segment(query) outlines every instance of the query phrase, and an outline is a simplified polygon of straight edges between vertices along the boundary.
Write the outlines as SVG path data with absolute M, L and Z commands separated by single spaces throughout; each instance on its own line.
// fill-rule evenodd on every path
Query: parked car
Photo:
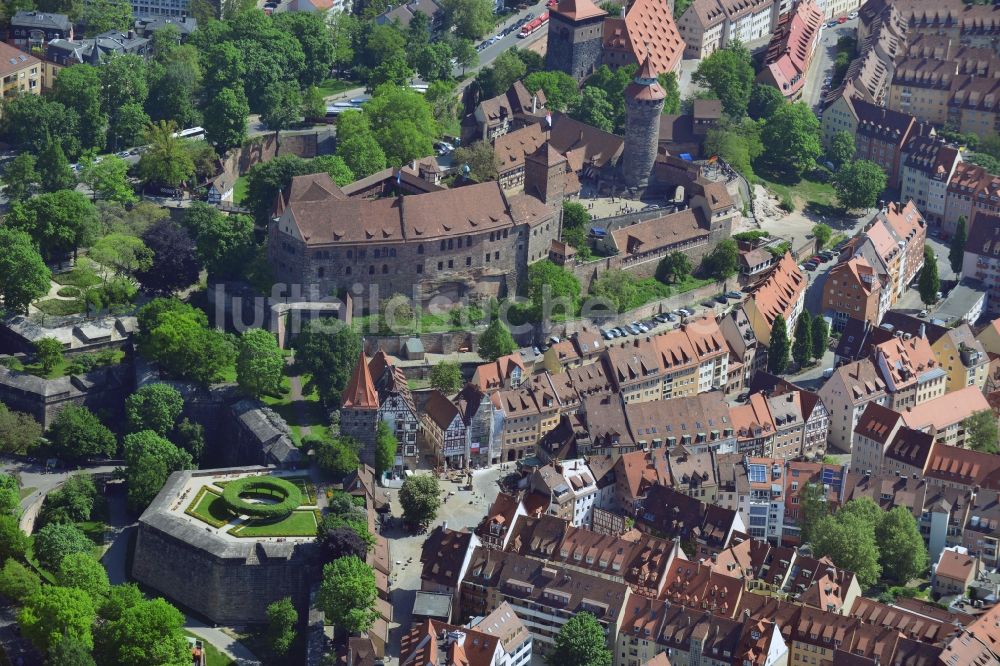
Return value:
M 668 322 L 674 322 L 676 319 L 675 315 L 671 313 L 667 313 L 666 312 L 665 317 Z
M 743 294 L 743 293 L 739 291 L 734 290 L 726 293 L 726 296 L 731 299 L 737 299 L 742 298 Z
M 715 301 L 718 303 L 722 304 L 726 304 L 728 299 L 727 298 L 725 294 L 720 294 L 715 297 Z
M 843 24 L 847 22 L 847 17 L 841 17 L 837 19 L 838 24 Z
M 857 11 L 853 11 L 848 14 L 848 19 L 853 19 L 858 18 L 859 14 Z
M 708 308 L 713 308 L 715 304 L 714 301 L 709 299 L 701 302 L 701 306 Z
M 602 329 L 600 332 L 602 336 L 605 340 L 610 340 L 614 337 L 608 329 Z
M 746 402 L 749 396 L 749 392 L 742 392 L 737 396 L 736 400 L 740 402 Z

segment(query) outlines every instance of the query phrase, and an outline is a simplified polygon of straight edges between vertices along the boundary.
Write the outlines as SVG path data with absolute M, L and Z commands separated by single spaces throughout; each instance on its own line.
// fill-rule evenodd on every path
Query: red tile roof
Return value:
M 354 409 L 377 409 L 379 405 L 379 400 L 364 352 L 362 351 L 351 378 L 342 395 L 342 407 Z

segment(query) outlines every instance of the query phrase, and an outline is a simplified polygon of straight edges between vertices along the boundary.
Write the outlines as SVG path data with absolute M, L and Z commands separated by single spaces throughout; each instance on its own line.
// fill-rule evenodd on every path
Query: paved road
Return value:
M 824 27 L 820 36 L 820 42 L 817 46 L 809 68 L 803 90 L 802 100 L 818 113 L 821 111 L 822 93 L 823 82 L 826 77 L 833 75 L 836 53 L 836 43 L 842 36 L 852 36 L 856 34 L 857 19 L 852 19 L 843 24 L 839 24 L 835 27 L 828 28 Z
M 25 462 L 4 457 L 0 462 L 0 472 L 17 475 L 22 488 L 34 488 L 34 491 L 22 499 L 21 506 L 23 512 L 20 523 L 21 529 L 30 534 L 36 517 L 45 496 L 68 479 L 70 475 L 80 472 L 92 474 L 114 472 L 115 465 L 102 464 L 70 470 L 65 469 L 51 472 L 45 472 L 43 466 L 39 464 Z

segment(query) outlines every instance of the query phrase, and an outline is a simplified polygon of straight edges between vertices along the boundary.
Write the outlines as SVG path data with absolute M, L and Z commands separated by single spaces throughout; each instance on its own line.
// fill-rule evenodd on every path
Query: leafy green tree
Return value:
M 615 269 L 607 271 L 592 283 L 591 292 L 595 295 L 613 304 L 617 312 L 624 312 L 635 306 L 639 298 L 639 292 L 635 277 L 626 271 Z
M 75 525 L 67 523 L 51 523 L 41 528 L 35 535 L 34 552 L 42 567 L 50 571 L 57 571 L 64 558 L 73 553 L 81 553 L 90 554 L 94 546 L 93 542 Z
M 330 175 L 331 177 L 338 186 L 343 186 L 351 183 L 355 181 L 355 176 L 344 160 L 337 155 L 325 155 L 314 158 L 308 162 L 308 169 L 317 173 L 324 172 Z
M 493 61 L 492 66 L 482 68 L 476 78 L 476 82 L 480 90 L 482 98 L 488 98 L 496 96 L 508 90 L 513 83 L 523 78 L 528 73 L 526 64 L 519 54 L 513 50 L 507 50 L 502 53 Z
M 330 440 L 320 440 L 315 443 L 315 453 L 317 464 L 324 470 L 338 477 L 343 477 L 358 470 L 360 463 L 359 451 L 360 445 L 350 437 L 336 437 Z
M 324 96 L 316 86 L 311 86 L 304 91 L 302 97 L 301 114 L 307 120 L 320 120 L 324 118 L 326 113 L 326 104 Z
M 36 169 L 36 159 L 32 154 L 24 152 L 17 155 L 13 160 L 9 161 L 3 173 L 2 182 L 4 189 L 4 194 L 9 201 L 23 201 L 31 196 L 40 180 L 40 176 Z
M 50 649 L 46 663 L 47 666 L 96 666 L 96 663 L 87 646 L 77 639 L 72 637 L 65 637 Z
M 821 360 L 825 354 L 827 350 L 829 338 L 829 328 L 825 320 L 822 315 L 818 314 L 812 319 L 811 330 L 811 349 L 812 355 L 816 360 Z M 799 316 L 804 316 L 808 313 L 804 312 Z
M 201 458 L 205 449 L 204 428 L 199 424 L 184 417 L 176 426 L 170 438 L 179 448 L 189 453 L 194 461 L 198 462 Z
M 17 478 L 9 474 L 0 474 L 0 515 L 9 515 L 16 516 L 20 514 L 20 496 L 19 494 L 20 486 Z
M 179 187 L 194 175 L 195 169 L 193 161 L 183 139 L 173 136 L 178 129 L 172 121 L 159 121 L 150 124 L 146 129 L 146 140 L 148 147 L 141 157 L 137 166 L 137 171 L 141 180 L 148 184 L 154 183 L 171 187 Z
M 5 223 L 11 227 L 26 231 L 38 245 L 43 255 L 55 258 L 72 251 L 75 255 L 77 248 L 90 245 L 98 233 L 98 222 L 94 206 L 84 195 L 71 190 L 61 190 L 56 192 L 41 194 L 23 203 L 14 203 Z
M 97 496 L 97 489 L 91 476 L 84 473 L 72 475 L 59 489 L 51 492 L 46 496 L 35 527 L 55 522 L 59 523 L 89 521 L 91 518 Z
M 484 358 L 491 361 L 512 353 L 517 350 L 517 345 L 509 331 L 499 317 L 494 317 L 480 337 L 478 343 L 478 353 Z
M 372 99 L 366 103 L 363 112 L 368 118 L 372 129 L 390 165 L 400 166 L 420 157 L 424 157 L 432 152 L 434 142 L 440 131 L 434 118 L 430 106 L 421 94 L 408 88 L 390 85 L 385 85 L 376 89 Z
M 275 132 L 276 139 L 280 139 L 280 131 L 288 129 L 301 118 L 300 111 L 302 104 L 301 94 L 296 83 L 286 81 L 272 87 L 263 94 L 260 113 L 261 119 L 267 127 Z
M 320 538 L 328 542 L 323 546 L 329 555 L 337 546 L 329 542 L 333 532 L 340 529 L 348 529 L 354 533 L 361 543 L 360 550 L 357 554 L 363 558 L 368 551 L 375 546 L 375 536 L 369 531 L 366 510 L 352 504 L 352 498 L 344 493 L 339 493 L 330 498 L 328 510 L 320 526 Z
M 473 40 L 479 39 L 493 28 L 495 21 L 493 4 L 487 0 L 443 0 L 441 4 L 444 12 L 444 21 L 446 26 L 453 27 L 457 35 L 462 38 Z
M 774 374 L 779 375 L 783 373 L 787 367 L 789 359 L 790 345 L 788 338 L 787 325 L 782 314 L 777 314 L 772 325 L 768 351 L 768 371 Z
M 37 444 L 42 434 L 42 427 L 31 415 L 21 412 L 10 410 L 0 402 L 0 451 L 9 454 L 26 454 L 30 448 Z
M 804 367 L 810 361 L 812 354 L 812 347 L 811 318 L 809 312 L 805 311 L 799 316 L 797 321 L 794 340 L 791 352 L 792 357 L 800 368 Z
M 922 302 L 926 305 L 930 305 L 936 302 L 938 298 L 937 294 L 940 290 L 940 282 L 936 256 L 933 250 L 927 245 L 924 246 L 924 263 L 919 275 L 918 284 L 918 288 Z
M 964 257 L 965 248 L 968 236 L 967 231 L 967 225 L 965 216 L 960 216 L 957 222 L 956 232 L 951 241 L 949 253 L 949 260 L 952 270 L 957 274 L 961 274 Z
M 739 265 L 739 251 L 736 242 L 731 239 L 724 239 L 703 259 L 702 265 L 704 270 L 717 280 L 727 279 L 737 272 Z
M 140 333 L 138 337 L 139 348 L 146 357 L 158 363 L 166 370 L 177 376 L 206 384 L 219 380 L 235 360 L 236 351 L 222 332 L 209 326 L 204 312 L 185 304 L 164 299 L 156 299 L 139 310 Z
M 68 405 L 59 412 L 49 429 L 48 437 L 54 454 L 60 458 L 73 461 L 80 461 L 92 458 L 105 458 L 113 456 L 118 446 L 113 433 L 87 408 L 75 405 Z
M 35 247 L 28 233 L 5 226 L 0 226 L 0 295 L 3 299 L 3 308 L 10 312 L 27 314 L 29 303 L 49 292 L 51 274 Z
M 572 118 L 607 132 L 612 132 L 615 128 L 614 120 L 615 110 L 605 91 L 594 86 L 589 85 L 584 87 L 579 96 L 571 102 L 568 113 Z
M 253 235 L 253 219 L 244 215 L 225 215 L 212 206 L 203 202 L 194 202 L 185 213 L 183 222 L 197 245 L 199 257 L 213 279 L 223 278 L 239 275 L 256 251 L 256 245 Z
M 40 652 L 48 653 L 61 641 L 67 639 L 77 640 L 89 650 L 93 647 L 92 626 L 96 617 L 94 602 L 86 592 L 80 589 L 55 586 L 47 586 L 25 599 L 18 620 L 23 633 Z
M 129 102 L 122 105 L 118 110 L 114 124 L 109 129 L 109 138 L 108 143 L 115 148 L 130 146 L 137 146 L 144 142 L 147 130 L 151 120 L 141 104 L 134 102 Z
M 983 410 L 973 414 L 962 421 L 962 426 L 966 434 L 966 446 L 974 450 L 986 453 L 996 453 L 1000 452 L 998 448 L 998 431 L 997 420 L 992 410 Z
M 304 65 L 297 79 L 300 86 L 304 88 L 317 85 L 327 78 L 335 58 L 335 49 L 323 13 L 299 12 L 280 12 L 271 17 L 272 23 L 281 31 L 294 37 L 301 48 L 304 58 Z
M 76 185 L 76 178 L 72 170 L 60 144 L 56 141 L 51 141 L 40 154 L 37 164 L 37 169 L 40 176 L 41 188 L 46 192 L 55 192 L 61 190 L 72 190 Z
M 454 56 L 458 65 L 462 67 L 462 75 L 464 76 L 467 69 L 475 67 L 479 64 L 479 54 L 471 40 L 459 38 L 455 40 L 452 47 Z
M 100 162 L 93 160 L 82 167 L 80 180 L 92 190 L 95 200 L 99 198 L 114 201 L 124 205 L 138 202 L 138 198 L 128 180 L 128 174 L 129 164 L 116 155 L 105 156 Z
M 281 352 L 273 335 L 265 329 L 249 329 L 240 336 L 236 364 L 237 382 L 244 391 L 257 398 L 267 395 L 279 395 L 282 389 L 284 362 Z
M 151 117 L 157 120 L 172 119 L 184 128 L 202 124 L 202 116 L 195 104 L 195 96 L 202 82 L 203 74 L 197 48 L 190 44 L 180 45 L 175 26 L 168 25 L 153 32 L 155 59 L 147 64 L 147 78 L 150 90 L 145 107 Z
M 98 653 L 107 657 L 107 662 L 127 666 L 142 666 L 150 664 L 161 664 L 175 666 L 190 663 L 190 651 L 184 633 L 184 615 L 162 597 L 149 600 L 141 599 L 123 609 L 119 617 L 107 622 L 97 630 Z
M 835 565 L 854 572 L 863 588 L 871 587 L 878 581 L 881 574 L 881 567 L 879 563 L 879 553 L 875 538 L 873 526 L 860 517 L 841 511 L 837 515 L 824 517 L 819 520 L 812 531 L 812 542 L 816 557 L 829 556 Z
M 407 84 L 414 74 L 413 70 L 410 68 L 404 55 L 400 53 L 395 53 L 384 60 L 374 69 L 369 77 L 369 86 L 378 87 L 385 84 L 401 86 Z
M 291 183 L 292 177 L 309 173 L 308 162 L 294 155 L 283 155 L 266 162 L 258 164 L 251 168 L 247 175 L 247 194 L 243 205 L 252 210 L 255 220 L 260 224 L 267 224 L 276 196 Z M 363 117 L 360 112 L 344 113 L 338 122 L 338 155 L 340 151 L 343 139 L 340 135 L 343 127 L 342 122 L 345 116 Z
M 685 279 L 691 274 L 693 267 L 690 258 L 684 252 L 678 251 L 674 251 L 660 260 L 657 266 L 655 276 L 657 280 L 666 284 L 679 282 Z
M 398 441 L 395 435 L 386 422 L 380 420 L 376 430 L 375 441 L 375 467 L 376 473 L 380 476 L 393 468 L 398 447 Z
M 418 49 L 414 56 L 414 66 L 417 72 L 423 80 L 430 82 L 451 79 L 452 66 L 451 62 L 453 55 L 451 46 L 448 42 L 439 41 L 423 45 Z
M 781 93 L 778 89 L 768 85 L 754 84 L 751 90 L 748 105 L 747 112 L 750 117 L 755 120 L 768 120 L 778 108 L 785 104 L 785 100 Z
M 187 230 L 172 220 L 164 219 L 155 223 L 142 234 L 142 241 L 153 254 L 153 262 L 147 269 L 136 271 L 135 277 L 146 291 L 159 295 L 166 295 L 185 288 L 197 282 L 202 265 L 197 253 L 197 249 Z
M 917 524 L 908 506 L 897 506 L 883 514 L 875 530 L 876 541 L 879 551 L 879 561 L 884 573 L 905 586 L 911 579 L 921 576 L 928 568 L 928 553 Z
M 764 124 L 761 134 L 761 140 L 767 151 L 761 156 L 770 172 L 792 182 L 797 182 L 801 177 L 802 173 L 814 166 L 815 160 L 822 153 L 819 135 L 819 122 L 809 106 L 801 102 L 780 106 Z
M 16 603 L 20 603 L 42 589 L 41 579 L 35 572 L 29 569 L 18 561 L 12 556 L 8 556 L 0 571 L 0 594 Z M 16 528 L 16 520 L 13 524 Z
M 432 368 L 430 376 L 430 382 L 432 387 L 448 395 L 452 395 L 458 392 L 462 388 L 463 380 L 460 367 L 457 363 L 444 361 L 438 363 Z
M 268 625 L 266 632 L 266 637 L 269 650 L 274 657 L 280 659 L 287 655 L 296 636 L 295 627 L 298 621 L 298 614 L 289 596 L 274 602 L 267 606 Z
M 316 606 L 324 612 L 328 621 L 350 634 L 360 633 L 370 628 L 376 618 L 375 603 L 377 592 L 374 571 L 362 560 L 353 556 L 338 559 L 325 565 L 319 591 L 316 598 Z
M 887 181 L 886 174 L 878 164 L 867 160 L 856 160 L 842 165 L 834 177 L 834 183 L 838 199 L 846 209 L 867 209 L 873 207 L 876 203 L 879 195 L 885 188 Z
M 545 92 L 546 108 L 564 111 L 579 97 L 578 83 L 569 75 L 560 71 L 542 71 L 530 74 L 524 80 L 524 84 L 529 91 L 533 93 L 540 89 Z
M 75 112 L 47 96 L 35 95 L 18 95 L 4 100 L 2 130 L 6 141 L 21 151 L 29 151 L 37 156 L 52 140 L 60 143 L 64 153 L 75 157 L 80 153 L 79 128 L 79 117 Z
M 218 94 L 214 96 L 205 110 L 204 124 L 208 141 L 220 152 L 239 146 L 247 140 L 247 120 L 250 110 L 247 98 L 240 86 L 232 88 L 223 88 Z M 298 103 L 294 110 L 297 112 Z
M 570 272 L 546 259 L 531 265 L 528 270 L 528 296 L 530 300 L 536 317 L 548 316 L 554 312 L 557 308 L 565 311 L 569 314 L 575 314 L 578 308 L 581 291 L 579 280 Z
M 179 392 L 171 386 L 161 383 L 151 383 L 141 387 L 126 398 L 126 413 L 131 431 L 151 430 L 162 436 L 172 430 L 183 409 L 184 402 Z
M 355 175 L 361 179 L 386 168 L 387 163 L 386 155 L 373 131 L 367 115 L 359 111 L 349 111 L 340 115 L 338 119 L 338 134 L 337 155 L 341 157 Z
M 121 123 L 123 111 L 128 104 L 137 104 L 141 109 L 146 102 L 149 92 L 146 61 L 142 56 L 135 54 L 115 54 L 103 60 L 99 69 L 102 86 L 102 108 L 109 118 L 112 140 L 118 135 L 116 129 Z M 117 150 L 120 146 L 112 141 L 110 148 Z M 123 0 L 112 0 L 118 2 Z
M 89 553 L 78 552 L 68 554 L 62 559 L 55 574 L 57 584 L 66 587 L 81 589 L 89 595 L 92 599 L 96 599 L 106 594 L 110 588 L 108 576 L 102 564 Z
M 428 475 L 414 475 L 406 478 L 399 492 L 399 500 L 403 510 L 403 517 L 406 522 L 412 525 L 428 524 L 434 520 L 441 504 L 439 483 L 435 477 Z
M 722 103 L 724 111 L 733 118 L 740 118 L 746 114 L 754 81 L 754 72 L 751 55 L 745 47 L 737 41 L 713 53 L 701 61 L 693 76 L 694 82 L 707 88 L 716 94 Z
M 824 223 L 819 223 L 813 226 L 812 230 L 816 243 L 816 249 L 819 251 L 826 247 L 832 235 L 832 228 Z
M 828 155 L 832 163 L 838 167 L 845 165 L 853 161 L 855 156 L 856 150 L 854 138 L 850 133 L 844 130 L 841 130 L 836 132 L 832 138 L 830 146 L 828 150 Z
M 55 366 L 62 362 L 63 358 L 63 346 L 61 342 L 54 338 L 43 338 L 34 342 L 35 352 L 35 357 L 42 367 L 44 373 L 51 373 Z
M 88 0 L 84 3 L 83 22 L 86 27 L 86 35 L 91 38 L 108 31 L 127 31 L 133 26 L 132 4 L 127 0 Z
M 321 398 L 327 405 L 339 405 L 341 395 L 362 352 L 361 338 L 353 328 L 342 326 L 332 331 L 328 323 L 316 320 L 305 323 L 302 331 L 295 340 L 296 358 L 305 371 L 309 372 Z
M 676 115 L 681 113 L 681 104 L 679 84 L 676 72 L 666 72 L 658 75 L 658 81 L 666 94 L 662 113 L 666 115 Z
M 120 277 L 131 276 L 152 266 L 153 254 L 140 239 L 133 236 L 121 233 L 112 233 L 98 240 L 91 248 L 88 257 L 100 264 L 111 269 Z
M 572 664 L 580 666 L 612 666 L 612 654 L 608 647 L 604 630 L 595 617 L 586 611 L 574 615 L 561 627 L 555 639 L 555 644 L 550 654 L 546 656 L 546 663 L 550 666 L 560 666 L 564 664 Z
M 101 82 L 99 70 L 88 64 L 77 64 L 60 70 L 53 84 L 52 97 L 67 108 L 75 111 L 79 117 L 80 141 L 84 148 L 102 149 L 105 144 L 108 127 L 108 117 L 101 107 Z
M 484 141 L 478 141 L 465 146 L 461 146 L 455 149 L 452 162 L 456 165 L 464 165 L 469 167 L 469 177 L 477 182 L 486 182 L 496 179 L 498 174 L 496 155 L 491 145 Z
M 750 179 L 755 175 L 752 163 L 764 152 L 763 144 L 761 138 L 762 129 L 760 124 L 745 117 L 740 123 L 727 122 L 708 131 L 704 144 L 704 151 L 710 155 L 717 155 L 723 159 L 734 169 Z
M 170 473 L 193 467 L 193 462 L 190 455 L 150 429 L 126 435 L 123 446 L 126 465 L 125 477 L 128 488 L 127 503 L 132 510 L 140 511 L 148 505 L 162 488 Z
M 0 515 L 0 562 L 9 558 L 23 558 L 27 550 L 28 544 L 28 537 L 20 530 L 18 517 L 9 515 Z M 0 594 L 7 594 L 1 584 L 0 586 Z

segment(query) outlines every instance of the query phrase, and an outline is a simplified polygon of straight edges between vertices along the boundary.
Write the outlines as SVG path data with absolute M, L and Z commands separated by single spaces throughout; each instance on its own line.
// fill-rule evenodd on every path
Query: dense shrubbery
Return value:
M 236 514 L 265 518 L 275 518 L 289 514 L 302 503 L 301 491 L 293 484 L 275 477 L 245 477 L 226 484 L 222 497 L 229 509 Z M 279 500 L 273 504 L 248 502 L 243 496 L 259 497 Z

